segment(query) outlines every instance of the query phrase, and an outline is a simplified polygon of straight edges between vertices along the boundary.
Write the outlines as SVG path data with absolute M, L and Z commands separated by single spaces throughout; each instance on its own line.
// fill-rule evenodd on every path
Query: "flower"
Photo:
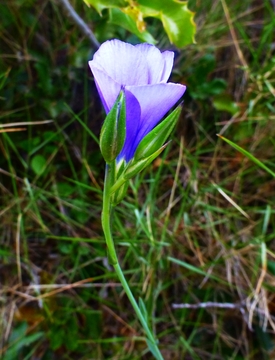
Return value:
M 126 104 L 126 136 L 124 145 L 118 157 L 118 160 L 123 159 L 127 162 L 133 158 L 136 149 L 141 140 L 155 127 L 164 116 L 177 102 L 182 96 L 187 88 L 184 85 L 171 83 L 167 83 L 172 70 L 174 53 L 170 51 L 165 51 L 162 53 L 155 46 L 144 43 L 134 46 L 116 39 L 112 39 L 102 44 L 99 49 L 94 55 L 93 60 L 89 61 L 89 65 L 94 76 L 96 86 L 107 114 L 113 106 L 122 88 L 125 92 Z

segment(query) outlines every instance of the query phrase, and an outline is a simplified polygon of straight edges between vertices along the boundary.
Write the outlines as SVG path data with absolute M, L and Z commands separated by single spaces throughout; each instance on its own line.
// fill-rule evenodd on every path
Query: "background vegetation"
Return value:
M 191 0 L 188 7 L 197 13 L 195 18 L 198 28 L 195 44 L 177 51 L 170 43 L 158 19 L 150 19 L 148 25 L 160 48 L 176 50 L 176 58 L 172 80 L 188 85 L 183 112 L 171 144 L 153 165 L 133 180 L 126 198 L 116 211 L 113 226 L 121 263 L 136 297 L 142 297 L 153 326 L 160 340 L 160 347 L 165 359 L 235 359 L 275 359 L 275 353 L 275 258 L 274 177 L 218 137 L 217 133 L 224 135 L 252 154 L 274 172 L 275 94 L 275 21 L 274 2 L 269 0 L 245 0 L 237 2 L 222 0 Z M 12 0 L 0 3 L 0 114 L 1 120 L 0 155 L 0 318 L 1 358 L 5 360 L 103 359 L 151 359 L 138 322 L 108 263 L 100 221 L 104 164 L 98 149 L 97 139 L 104 115 L 87 63 L 96 50 L 62 9 L 56 0 Z M 130 42 L 139 42 L 136 37 L 122 28 L 109 22 L 106 10 L 100 15 L 81 1 L 73 0 L 72 5 L 94 32 L 99 42 L 115 37 Z

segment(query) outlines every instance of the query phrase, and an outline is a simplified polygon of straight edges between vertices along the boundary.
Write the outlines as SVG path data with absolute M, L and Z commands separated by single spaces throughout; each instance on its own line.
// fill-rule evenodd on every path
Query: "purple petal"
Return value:
M 170 51 L 166 51 L 162 53 L 162 55 L 164 62 L 164 66 L 161 78 L 161 82 L 167 82 L 169 78 L 172 71 L 173 64 L 174 60 L 174 53 Z
M 97 88 L 106 112 L 108 113 L 114 104 L 121 89 L 124 89 L 126 97 L 126 137 L 123 149 L 119 155 L 117 160 L 124 158 L 127 162 L 131 160 L 139 143 L 144 136 L 153 129 L 164 116 L 175 104 L 185 92 L 186 86 L 178 84 L 167 83 L 172 70 L 174 53 L 170 51 L 166 51 L 162 53 L 154 46 L 147 44 L 139 44 L 134 46 L 115 39 L 105 42 L 95 54 L 89 65 L 93 73 Z
M 167 51 L 163 53 L 160 52 L 159 49 L 154 46 L 144 43 L 142 44 L 135 45 L 135 49 L 139 51 L 142 54 L 145 64 L 143 64 L 147 71 L 148 78 L 146 83 L 133 84 L 134 85 L 139 85 L 152 84 L 162 82 L 167 82 L 172 70 L 174 55 L 174 53 L 170 51 Z M 128 83 L 128 85 L 133 85 L 129 83 Z
M 108 113 L 114 104 L 116 100 L 121 89 L 121 85 L 113 80 L 112 78 L 103 71 L 97 67 L 97 66 L 93 61 L 89 61 L 89 65 L 93 73 L 96 85 L 97 88 L 106 113 Z
M 90 63 L 91 70 L 94 63 L 97 68 L 102 70 L 118 83 L 122 85 L 143 85 L 155 83 L 163 81 L 167 81 L 172 69 L 173 57 L 174 56 L 172 52 L 164 52 L 163 54 L 154 46 L 147 44 L 141 44 L 134 46 L 115 39 L 114 40 L 106 41 L 95 54 L 93 59 Z
M 134 146 L 136 148 L 143 137 L 154 128 L 157 124 L 171 108 L 172 108 L 185 92 L 186 88 L 184 85 L 178 84 L 169 83 L 165 84 L 161 83 L 161 84 L 150 85 L 144 86 L 126 86 L 126 90 L 130 91 L 134 95 L 138 101 L 141 109 L 141 115 L 139 127 L 135 141 Z
M 126 136 L 124 146 L 120 154 L 119 155 L 118 160 L 123 157 L 127 162 L 133 157 L 135 150 L 135 141 L 139 126 L 140 126 L 140 122 L 141 110 L 140 105 L 138 101 L 132 93 L 126 90 L 125 89 L 126 105 Z

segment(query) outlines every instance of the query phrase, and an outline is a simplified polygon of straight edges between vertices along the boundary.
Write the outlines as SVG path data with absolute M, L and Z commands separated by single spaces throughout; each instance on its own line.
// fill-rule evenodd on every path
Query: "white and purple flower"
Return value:
M 166 83 L 171 73 L 174 59 L 174 53 L 170 51 L 160 52 L 155 46 L 147 44 L 139 44 L 135 46 L 115 39 L 104 42 L 95 54 L 93 60 L 89 61 L 89 65 L 94 76 L 95 82 L 106 113 L 110 111 L 114 104 L 122 88 L 125 92 L 126 104 L 126 136 L 124 145 L 118 157 L 118 160 L 123 159 L 128 163 L 133 157 L 136 149 L 140 142 L 159 122 L 164 116 L 177 102 L 182 96 L 187 88 L 182 84 Z

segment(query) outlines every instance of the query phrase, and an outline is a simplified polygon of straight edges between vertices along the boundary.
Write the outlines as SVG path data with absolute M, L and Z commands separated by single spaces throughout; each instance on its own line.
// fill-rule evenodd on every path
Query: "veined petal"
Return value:
M 163 53 L 160 52 L 159 49 L 154 46 L 148 44 L 142 43 L 144 44 L 139 44 L 134 47 L 140 52 L 144 58 L 146 64 L 146 68 L 148 76 L 147 83 L 137 84 L 132 85 L 138 85 L 153 84 L 163 82 L 167 82 L 172 70 L 174 55 L 174 53 L 170 51 L 167 51 Z M 127 85 L 131 85 L 129 82 Z
M 90 63 L 91 70 L 94 63 L 97 68 L 107 73 L 113 80 L 122 85 L 143 85 L 157 83 L 163 81 L 167 81 L 172 69 L 173 57 L 173 52 L 165 52 L 162 54 L 155 46 L 148 44 L 139 44 L 135 46 L 115 39 L 105 42 L 95 54 L 93 59 Z
M 164 66 L 163 71 L 161 77 L 161 82 L 167 82 L 171 74 L 174 60 L 174 53 L 170 51 L 166 51 L 160 54 L 162 55 L 164 62 Z
M 105 71 L 100 69 L 93 61 L 89 61 L 89 65 L 94 75 L 95 83 L 97 88 L 106 113 L 108 113 L 114 104 L 116 100 L 121 89 L 121 85 L 112 79 L 109 75 L 105 73 Z
M 139 128 L 135 139 L 134 148 L 136 148 L 143 137 L 157 125 L 157 124 L 164 116 L 176 103 L 180 99 L 184 93 L 186 89 L 185 85 L 170 83 L 165 84 L 161 83 L 159 84 L 143 86 L 126 86 L 126 90 L 131 92 L 137 99 L 141 109 L 141 114 Z M 126 104 L 127 107 L 127 101 Z
M 121 152 L 118 157 L 118 161 L 119 160 L 124 157 L 127 162 L 133 157 L 135 150 L 135 141 L 139 126 L 140 126 L 140 122 L 141 110 L 140 105 L 138 101 L 133 94 L 125 89 L 126 107 L 126 136 L 123 148 Z

